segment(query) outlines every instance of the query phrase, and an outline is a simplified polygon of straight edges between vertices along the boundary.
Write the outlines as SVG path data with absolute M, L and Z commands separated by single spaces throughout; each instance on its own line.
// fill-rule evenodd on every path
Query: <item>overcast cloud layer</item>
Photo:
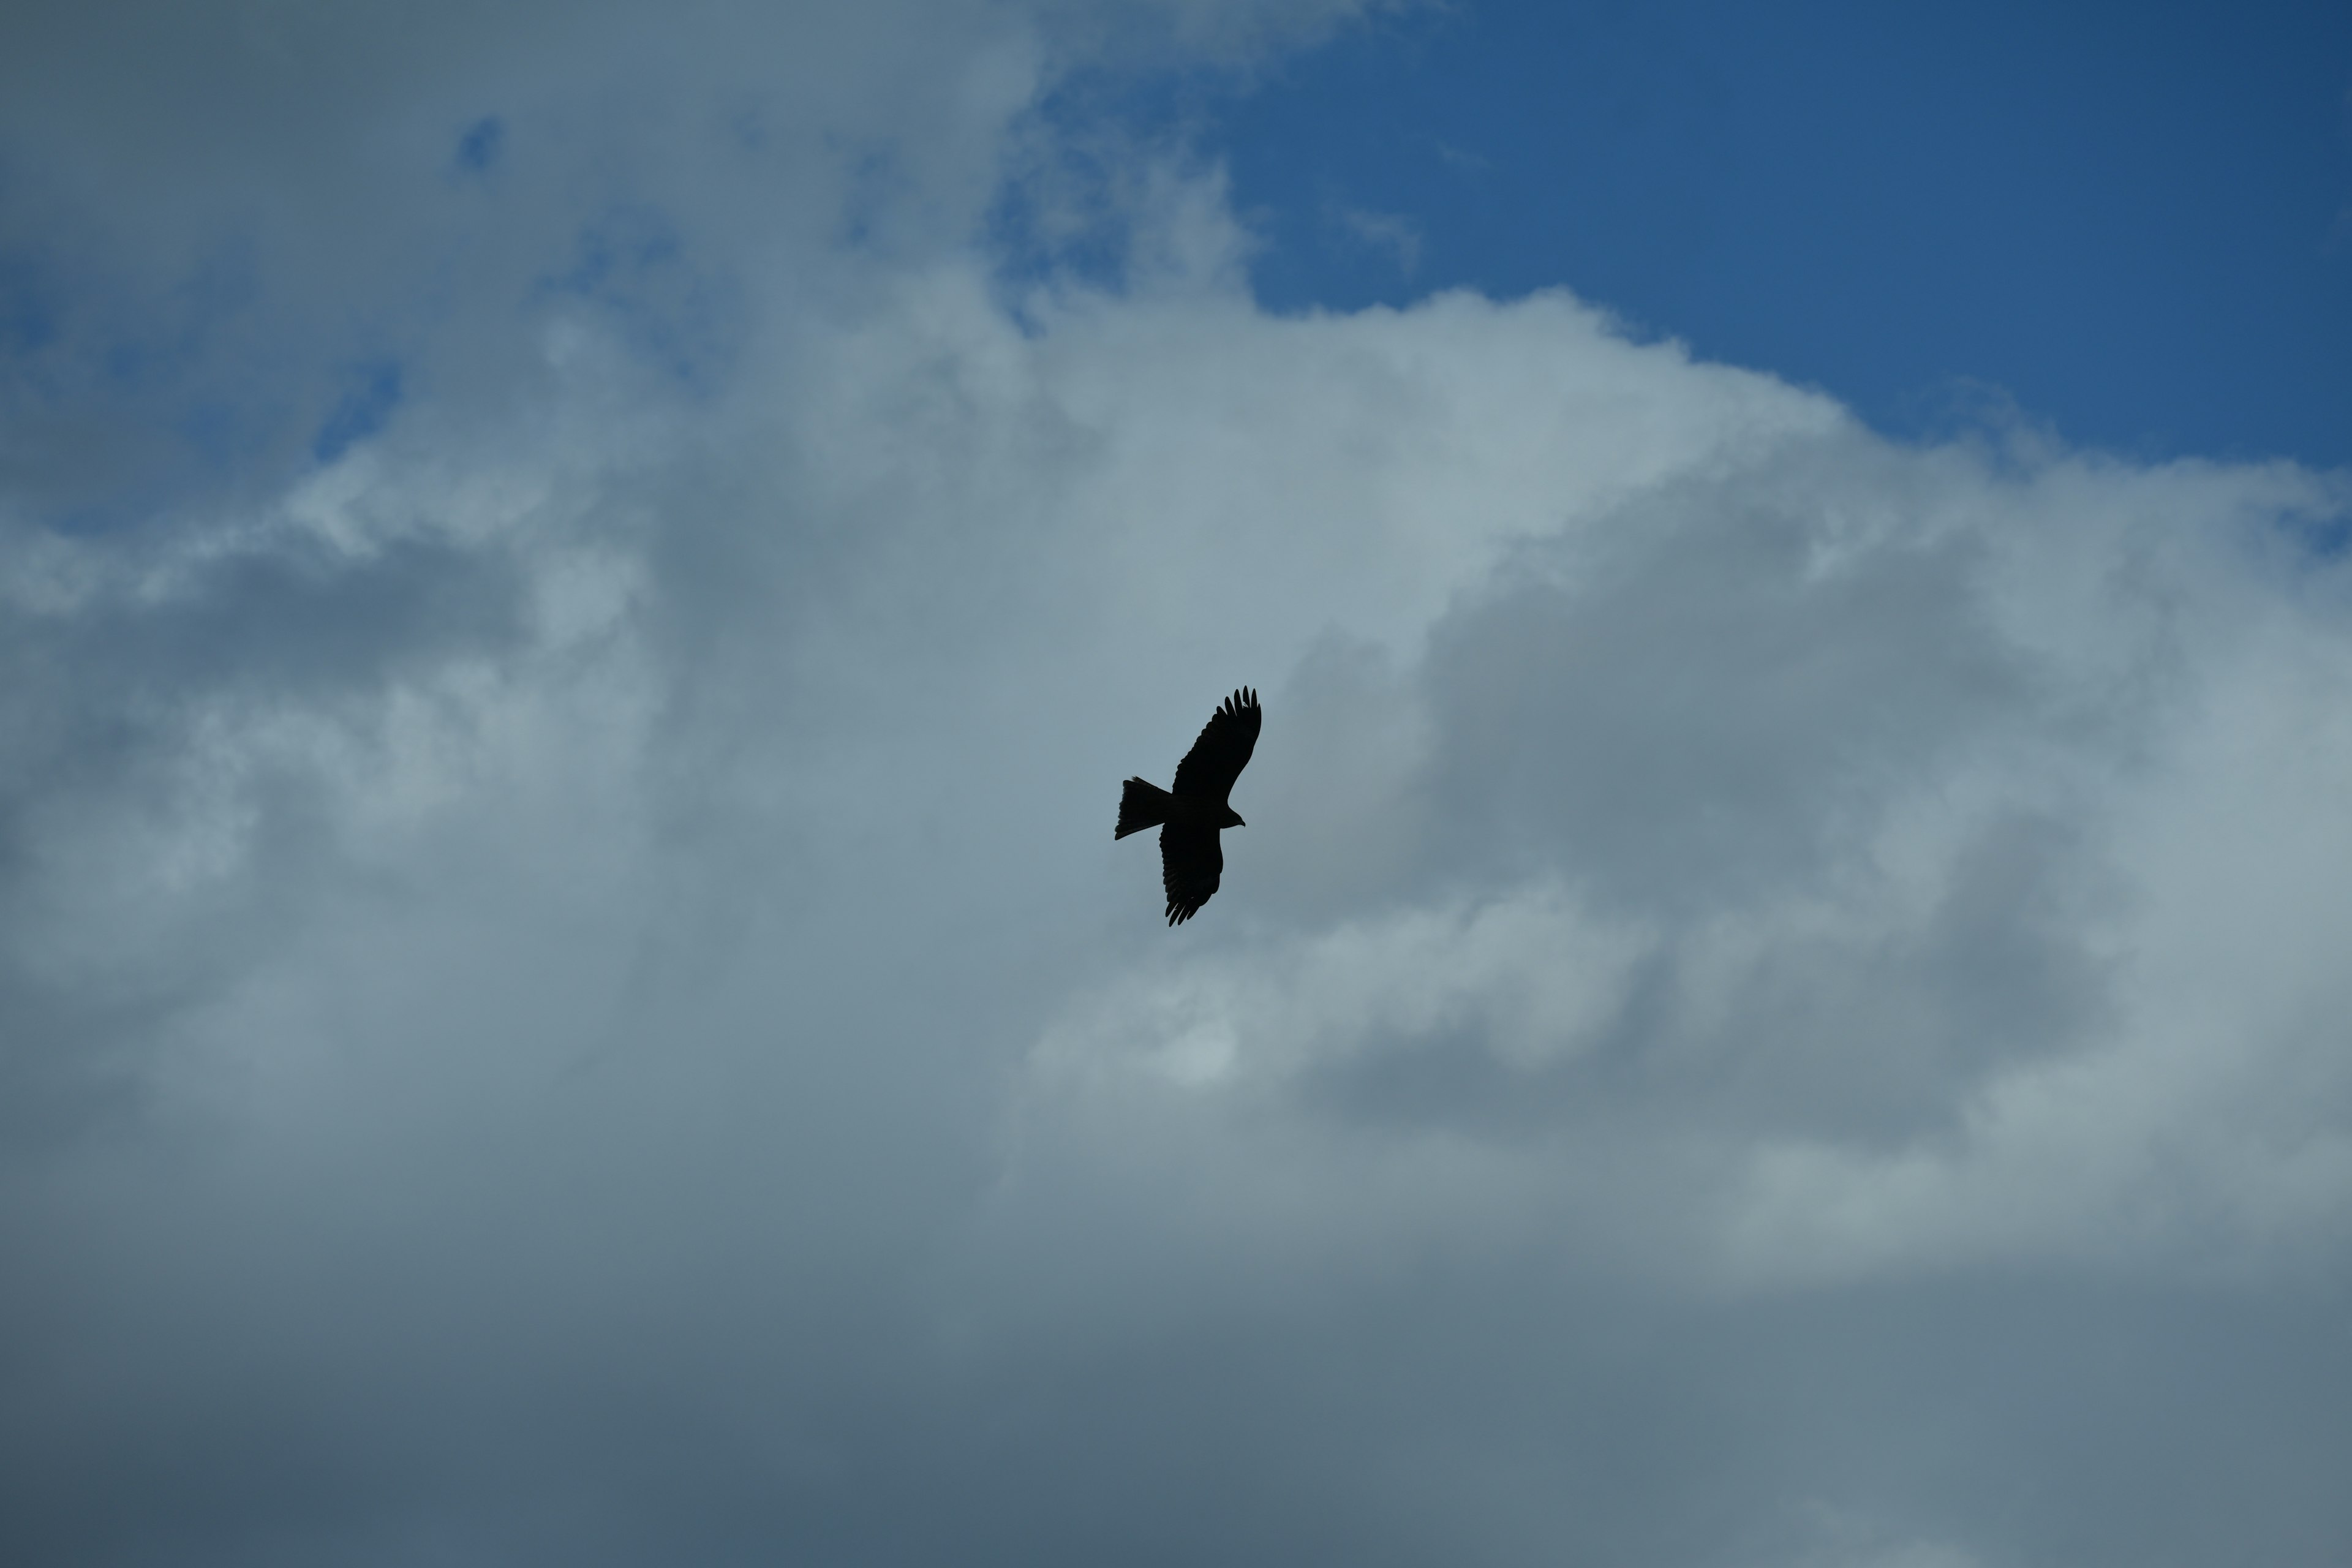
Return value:
M 1822 395 L 1628 336 L 1568 292 L 1276 320 L 1254 307 L 1219 177 L 1088 109 L 1154 70 L 1248 68 L 1349 20 L 1347 4 L 952 5 L 846 7 L 12 7 L 0 54 L 0 1552 L 18 1563 L 831 1563 L 1965 1565 L 2338 1562 L 2352 1554 L 2352 479 L 2282 465 L 2137 464 L 2059 447 L 2022 419 L 1931 449 L 1887 443 Z M 1217 900 L 1170 932 L 1150 845 L 1109 838 L 1119 777 L 1165 777 L 1219 695 L 1249 682 L 1267 709 Z

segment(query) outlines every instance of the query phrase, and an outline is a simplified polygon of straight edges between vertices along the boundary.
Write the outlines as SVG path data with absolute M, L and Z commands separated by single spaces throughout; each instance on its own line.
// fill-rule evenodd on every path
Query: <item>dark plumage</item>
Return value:
M 1252 755 L 1263 716 L 1255 691 L 1242 688 L 1218 708 L 1176 770 L 1172 791 L 1163 791 L 1138 777 L 1128 778 L 1123 787 L 1115 839 L 1160 825 L 1167 921 L 1171 926 L 1190 919 L 1219 888 L 1223 861 L 1219 835 L 1223 827 L 1246 826 L 1227 803 L 1228 793 Z

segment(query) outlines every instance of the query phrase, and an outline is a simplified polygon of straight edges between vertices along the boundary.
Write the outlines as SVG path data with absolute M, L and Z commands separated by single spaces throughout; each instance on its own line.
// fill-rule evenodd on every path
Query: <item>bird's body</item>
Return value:
M 1245 826 L 1227 804 L 1200 796 L 1181 795 L 1159 789 L 1138 777 L 1123 785 L 1120 826 L 1115 833 L 1115 839 L 1156 825 L 1216 830 L 1228 826 Z
M 1230 790 L 1252 754 L 1263 715 L 1253 689 L 1241 689 L 1218 708 L 1176 771 L 1172 790 L 1163 791 L 1137 776 L 1125 781 L 1115 839 L 1159 825 L 1169 925 L 1190 919 L 1219 888 L 1223 865 L 1219 834 L 1223 827 L 1246 826 L 1227 802 Z

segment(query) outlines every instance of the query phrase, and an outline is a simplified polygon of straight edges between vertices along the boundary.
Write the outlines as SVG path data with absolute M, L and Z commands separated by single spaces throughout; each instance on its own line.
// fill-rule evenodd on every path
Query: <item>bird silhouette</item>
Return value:
M 1263 716 L 1254 689 L 1238 689 L 1216 710 L 1175 772 L 1172 791 L 1164 791 L 1137 776 L 1124 781 L 1115 839 L 1160 825 L 1167 921 L 1171 927 L 1188 920 L 1217 891 L 1223 865 L 1219 835 L 1223 827 L 1246 826 L 1228 804 L 1229 792 L 1252 755 Z

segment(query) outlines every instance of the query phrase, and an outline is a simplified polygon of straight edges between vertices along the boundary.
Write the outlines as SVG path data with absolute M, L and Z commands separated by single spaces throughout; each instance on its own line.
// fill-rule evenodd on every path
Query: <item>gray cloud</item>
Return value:
M 1253 308 L 1215 171 L 1133 161 L 1079 204 L 1123 228 L 1118 287 L 997 265 L 980 242 L 1008 179 L 1076 180 L 1038 95 L 1074 72 L 1248 63 L 1334 25 L 1349 6 L 980 7 L 825 10 L 373 12 L 19 9 L 5 50 L 5 298 L 0 622 L 0 1550 L 17 1562 L 1237 1562 L 1984 1564 L 2324 1559 L 2350 1541 L 2342 1342 L 2352 1096 L 2340 1041 L 2351 670 L 2341 563 L 2297 542 L 2352 507 L 2345 478 L 2282 467 L 2132 466 L 1999 426 L 1933 449 L 1883 443 L 1820 395 L 1630 340 L 1567 294 L 1277 321 Z M 1213 919 L 1162 930 L 1150 849 L 1108 836 L 1118 778 L 1166 773 L 1219 692 L 1249 680 L 1269 705 Z

